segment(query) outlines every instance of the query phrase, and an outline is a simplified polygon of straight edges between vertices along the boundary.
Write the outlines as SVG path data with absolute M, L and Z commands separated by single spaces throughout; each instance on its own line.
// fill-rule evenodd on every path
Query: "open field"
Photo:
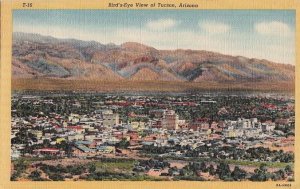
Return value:
M 96 170 L 98 171 L 111 172 L 128 172 L 132 171 L 133 168 L 136 161 L 132 160 L 125 160 L 119 161 L 121 160 L 117 160 L 115 161 L 110 162 L 100 161 L 95 161 L 91 163 L 96 166 Z
M 26 79 L 12 79 L 12 90 L 47 90 L 70 91 L 74 90 L 77 91 L 90 91 L 107 92 L 122 91 L 155 92 L 181 92 L 202 90 L 223 91 L 238 91 L 242 90 L 257 91 L 267 91 L 273 92 L 278 91 L 289 92 L 293 92 L 295 87 L 294 83 L 288 82 L 254 82 L 229 82 L 219 83 L 211 81 L 212 82 L 185 82 L 163 81 L 134 81 L 124 80 L 116 81 L 94 80 L 71 80 L 65 79 L 43 78 L 35 79 L 30 78 Z

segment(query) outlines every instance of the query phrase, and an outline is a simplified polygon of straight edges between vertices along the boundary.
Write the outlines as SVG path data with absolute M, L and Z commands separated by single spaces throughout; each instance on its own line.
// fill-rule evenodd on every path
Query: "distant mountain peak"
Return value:
M 120 45 L 110 44 L 104 44 L 94 41 L 85 41 L 74 39 L 60 39 L 49 36 L 44 36 L 39 34 L 35 34 L 15 32 L 13 36 L 13 77 L 32 77 L 37 78 L 41 77 L 77 79 L 85 78 L 103 80 L 122 80 L 141 81 L 145 80 L 149 81 L 153 80 L 168 81 L 201 82 L 212 81 L 221 83 L 228 82 L 272 82 L 283 81 L 292 83 L 295 79 L 295 66 L 275 63 L 267 60 L 260 60 L 256 58 L 249 58 L 241 56 L 232 56 L 204 50 L 186 50 L 182 49 L 172 50 L 158 50 L 149 46 L 135 42 L 127 42 Z
M 140 43 L 134 42 L 126 42 L 122 44 L 121 43 L 121 48 L 134 51 L 158 51 L 154 48 Z

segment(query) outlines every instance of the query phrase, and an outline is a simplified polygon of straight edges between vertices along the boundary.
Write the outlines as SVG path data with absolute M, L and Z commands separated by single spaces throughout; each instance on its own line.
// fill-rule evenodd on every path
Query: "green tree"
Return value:
M 200 165 L 200 170 L 203 172 L 207 172 L 208 170 L 205 162 L 202 162 Z
M 116 144 L 116 147 L 124 149 L 126 149 L 130 144 L 124 137 L 120 142 Z
M 172 167 L 168 169 L 168 174 L 171 176 L 173 176 L 174 172 L 177 172 L 178 171 L 177 167 Z
M 285 170 L 286 173 L 289 174 L 293 173 L 293 169 L 291 165 L 287 165 L 284 170 Z
M 210 175 L 215 175 L 215 170 L 213 165 L 210 165 L 208 169 Z
M 246 171 L 241 169 L 237 166 L 236 165 L 232 173 L 231 174 L 232 178 L 236 181 L 239 181 L 245 179 L 245 178 L 247 174 L 247 173 Z
M 264 162 L 263 164 L 261 164 L 259 168 L 254 170 L 254 174 L 251 176 L 250 180 L 255 181 L 266 181 L 268 180 L 273 176 L 267 172 L 267 166 Z
M 94 173 L 96 170 L 96 168 L 95 164 L 91 164 L 89 167 L 89 173 Z
M 227 179 L 231 178 L 231 172 L 228 164 L 224 162 L 221 162 L 217 167 L 216 172 L 218 175 L 220 179 L 225 180 L 229 180 Z
M 28 177 L 34 181 L 38 181 L 41 180 L 41 175 L 40 171 L 36 170 L 32 172 L 31 173 Z
M 276 176 L 276 178 L 279 178 L 276 180 L 284 180 L 286 178 L 286 174 L 284 170 L 281 169 L 279 170 L 274 173 Z

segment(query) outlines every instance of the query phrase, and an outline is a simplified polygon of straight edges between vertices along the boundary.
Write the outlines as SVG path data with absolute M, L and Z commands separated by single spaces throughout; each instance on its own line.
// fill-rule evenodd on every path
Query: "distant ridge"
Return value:
M 126 42 L 121 45 L 109 44 L 104 44 L 94 41 L 85 41 L 73 39 L 60 39 L 49 36 L 43 36 L 38 34 L 20 33 L 13 33 L 13 51 L 12 74 L 13 79 L 20 79 L 24 78 L 33 79 L 42 78 L 72 80 L 80 80 L 127 81 L 168 81 L 200 83 L 203 82 L 213 82 L 222 84 L 234 82 L 235 83 L 254 82 L 273 83 L 280 82 L 295 83 L 295 67 L 291 65 L 276 63 L 266 60 L 261 60 L 253 58 L 248 58 L 240 56 L 231 56 L 218 53 L 201 50 L 158 50 L 153 47 L 133 42 Z

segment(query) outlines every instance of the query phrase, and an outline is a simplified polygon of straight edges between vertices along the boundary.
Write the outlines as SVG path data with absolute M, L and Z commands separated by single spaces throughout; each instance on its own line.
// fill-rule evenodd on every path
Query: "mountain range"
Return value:
M 274 83 L 278 82 L 295 83 L 295 66 L 287 64 L 276 63 L 266 60 L 262 60 L 254 58 L 248 58 L 241 56 L 233 56 L 202 50 L 186 50 L 182 49 L 172 50 L 159 50 L 149 46 L 133 42 L 127 42 L 120 45 L 112 44 L 104 44 L 94 41 L 85 41 L 73 39 L 60 39 L 48 36 L 44 36 L 37 34 L 21 33 L 13 32 L 12 73 L 13 80 L 24 79 L 50 79 L 95 81 L 95 80 L 112 82 L 127 81 L 135 82 L 142 81 L 180 82 L 190 82 L 195 84 L 206 82 L 212 82 L 221 84 L 228 83 Z

